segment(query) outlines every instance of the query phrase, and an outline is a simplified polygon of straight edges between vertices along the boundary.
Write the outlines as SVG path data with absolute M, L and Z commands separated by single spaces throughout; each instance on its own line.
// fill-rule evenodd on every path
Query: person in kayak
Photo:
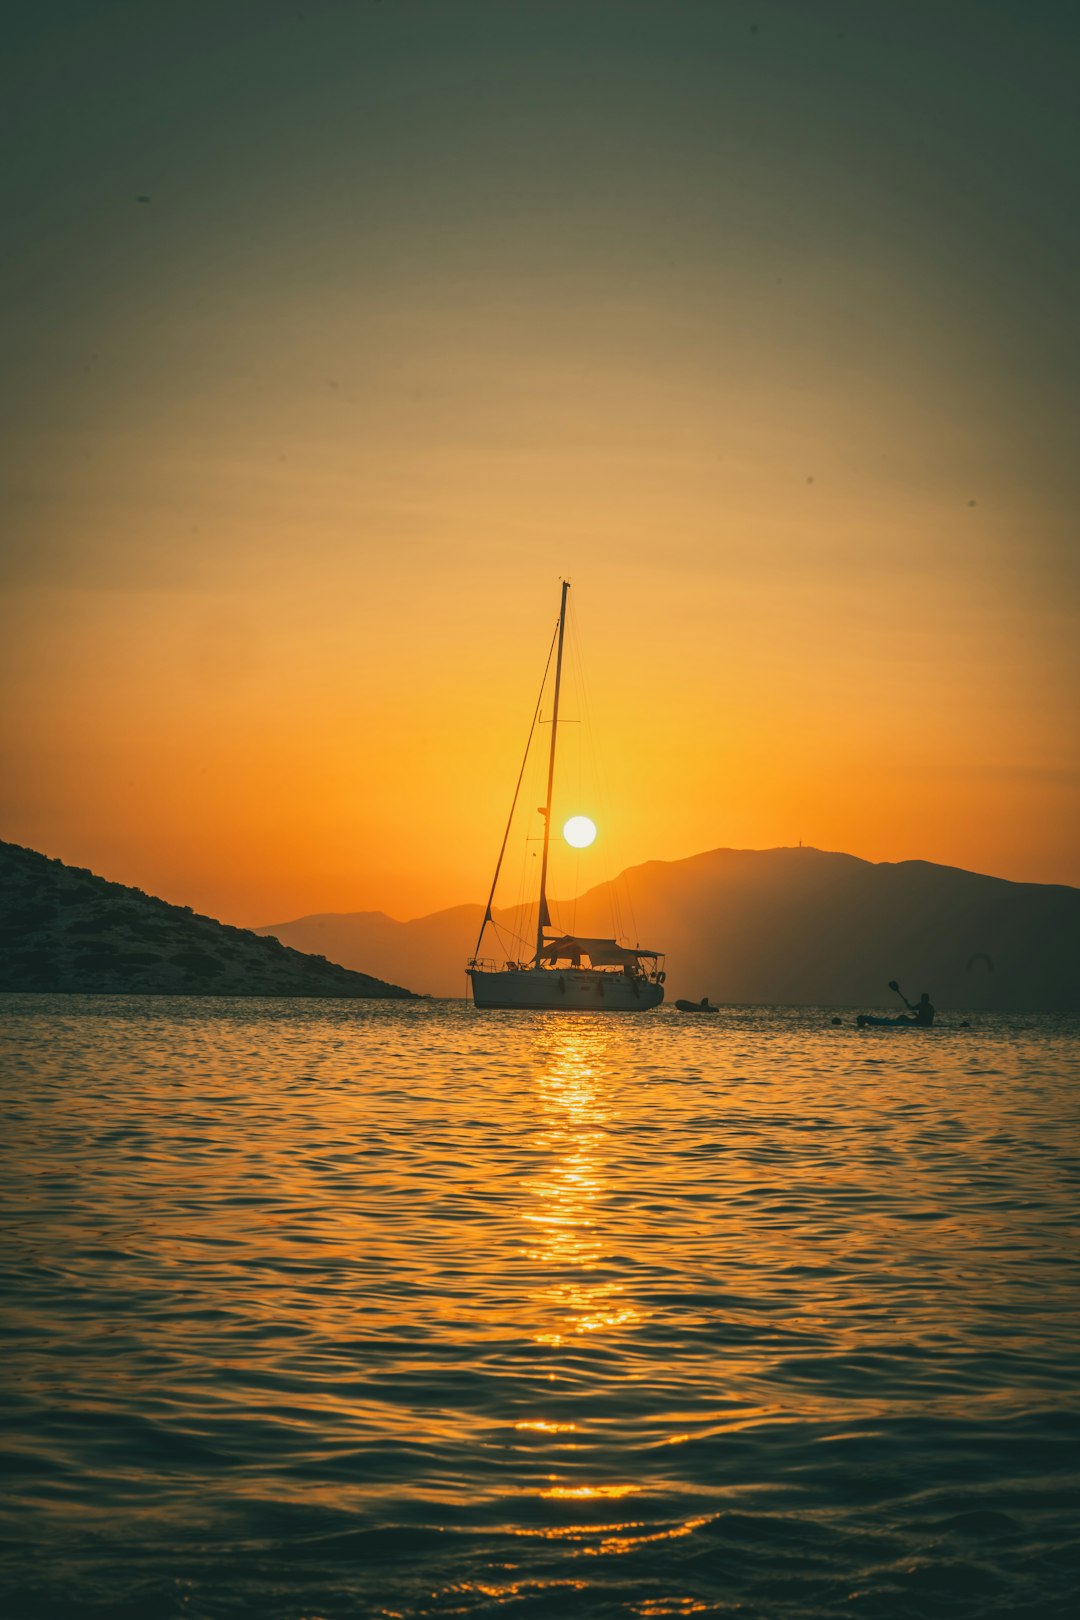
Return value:
M 923 1027 L 932 1027 L 935 1016 L 935 1007 L 931 1004 L 928 992 L 922 992 L 919 1002 L 915 1007 L 904 997 L 905 1004 L 914 1016 L 912 1021 L 917 1025 Z

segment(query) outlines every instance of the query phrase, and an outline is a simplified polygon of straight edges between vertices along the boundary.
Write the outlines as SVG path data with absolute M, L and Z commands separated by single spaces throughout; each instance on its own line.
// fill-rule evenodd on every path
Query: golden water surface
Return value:
M 409 1617 L 461 1615 L 1032 1616 L 1070 1613 L 1080 1570 L 1075 1519 L 1077 1266 L 1076 1025 L 1047 1019 L 947 1020 L 931 1032 L 857 1031 L 816 1010 L 735 1009 L 712 1019 L 487 1012 L 456 1005 L 11 997 L 2 1001 L 4 1479 L 0 1591 L 12 1616 Z

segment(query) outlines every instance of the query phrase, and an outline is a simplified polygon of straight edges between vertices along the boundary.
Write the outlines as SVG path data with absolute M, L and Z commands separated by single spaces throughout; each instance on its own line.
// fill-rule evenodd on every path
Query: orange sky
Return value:
M 993 17 L 972 37 L 915 6 L 889 35 L 861 8 L 659 6 L 575 7 L 404 4 L 280 14 L 255 42 L 214 28 L 212 8 L 164 6 L 152 24 L 124 5 L 19 40 L 24 141 L 8 159 L 22 234 L 4 273 L 12 359 L 7 372 L 2 836 L 231 921 L 256 925 L 319 910 L 384 909 L 401 918 L 485 896 L 565 573 L 570 577 L 607 800 L 599 842 L 563 878 L 587 885 L 640 860 L 803 841 L 876 859 L 926 858 L 1020 879 L 1080 884 L 1076 701 L 1071 235 L 1058 49 Z

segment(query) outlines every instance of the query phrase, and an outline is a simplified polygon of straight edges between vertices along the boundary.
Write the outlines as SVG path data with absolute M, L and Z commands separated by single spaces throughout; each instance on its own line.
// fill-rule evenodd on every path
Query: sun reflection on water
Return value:
M 611 1041 L 609 1032 L 583 1022 L 546 1032 L 537 1072 L 535 1095 L 540 1118 L 534 1144 L 547 1159 L 544 1168 L 525 1182 L 529 1201 L 522 1215 L 528 1229 L 524 1258 L 542 1279 L 531 1296 L 536 1318 L 531 1335 L 536 1343 L 556 1347 L 640 1324 L 643 1314 L 627 1296 L 626 1282 L 611 1273 L 613 1245 L 608 1227 L 609 1182 L 607 1160 L 612 1108 L 609 1073 L 601 1061 Z
M 540 1492 L 541 1496 L 548 1499 L 583 1500 L 598 1499 L 616 1499 L 639 1493 L 643 1487 L 633 1484 L 590 1485 L 574 1486 L 555 1485 Z
M 618 1104 L 611 1050 L 618 1036 L 609 1028 L 585 1019 L 544 1030 L 543 1044 L 536 1051 L 535 1101 L 537 1120 L 534 1142 L 541 1166 L 523 1181 L 524 1260 L 529 1278 L 527 1334 L 536 1346 L 570 1355 L 640 1326 L 644 1315 L 631 1296 L 620 1262 L 609 1166 L 611 1132 L 618 1126 Z M 623 1480 L 583 1479 L 576 1473 L 554 1472 L 533 1487 L 538 1496 L 553 1503 L 613 1500 L 637 1494 L 644 1486 Z M 546 1414 L 515 1423 L 515 1428 L 547 1438 L 552 1456 L 569 1470 L 576 1453 L 588 1447 L 588 1424 Z M 562 1387 L 560 1375 L 548 1373 L 556 1391 Z

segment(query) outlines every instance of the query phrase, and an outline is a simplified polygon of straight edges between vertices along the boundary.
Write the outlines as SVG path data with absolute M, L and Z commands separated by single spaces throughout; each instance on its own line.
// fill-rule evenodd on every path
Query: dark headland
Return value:
M 375 998 L 413 999 L 412 991 L 243 929 L 233 927 L 13 844 L 0 842 L 0 991 L 136 994 Z

